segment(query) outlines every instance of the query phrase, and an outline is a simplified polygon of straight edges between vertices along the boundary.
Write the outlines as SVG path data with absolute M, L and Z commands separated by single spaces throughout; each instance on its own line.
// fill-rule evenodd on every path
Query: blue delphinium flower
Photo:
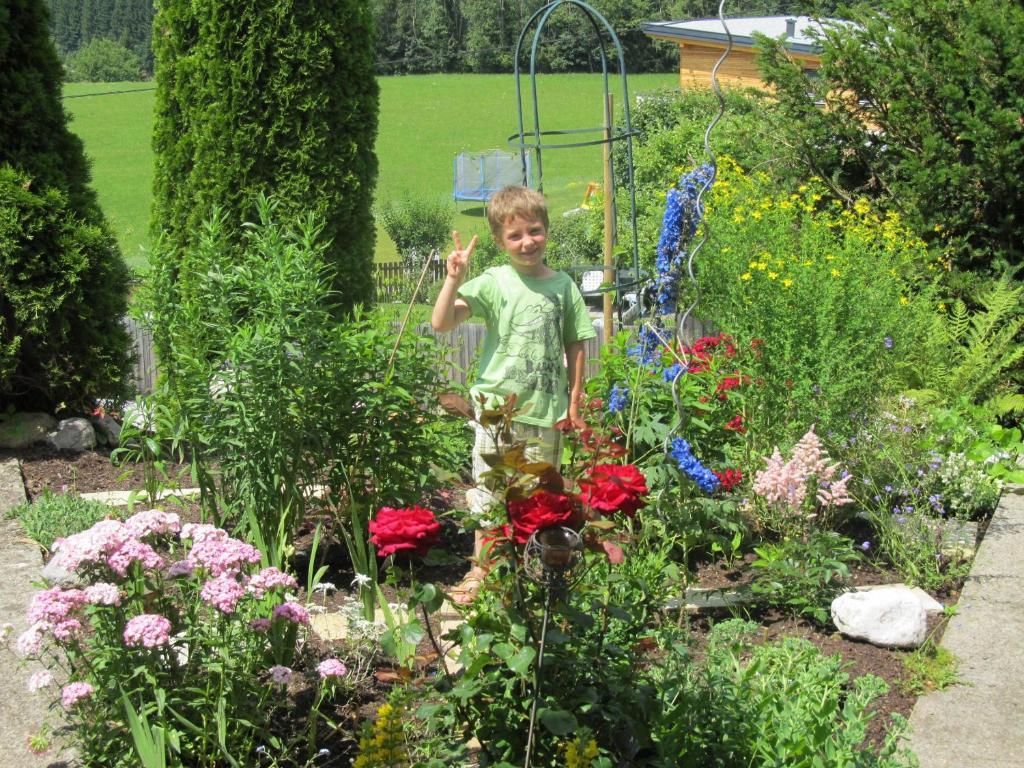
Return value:
M 714 473 L 704 467 L 693 454 L 690 444 L 685 439 L 676 437 L 672 441 L 672 445 L 669 454 L 677 463 L 681 471 L 685 472 L 705 493 L 711 494 L 719 487 L 720 481 Z
M 676 379 L 680 372 L 684 370 L 680 363 L 675 363 L 664 369 L 662 374 L 665 381 L 671 383 Z
M 662 353 L 661 346 L 662 342 L 655 328 L 645 323 L 640 328 L 638 334 L 638 343 L 627 350 L 628 354 L 641 365 L 650 365 L 660 359 Z
M 677 310 L 678 288 L 688 254 L 683 246 L 695 233 L 703 214 L 703 208 L 696 203 L 700 190 L 711 180 L 714 170 L 711 165 L 703 165 L 683 175 L 676 186 L 666 193 L 666 203 L 656 256 L 655 299 L 659 316 L 673 313 Z
M 617 384 L 613 386 L 608 399 L 607 408 L 610 413 L 619 413 L 626 407 L 629 391 L 628 387 L 621 386 Z

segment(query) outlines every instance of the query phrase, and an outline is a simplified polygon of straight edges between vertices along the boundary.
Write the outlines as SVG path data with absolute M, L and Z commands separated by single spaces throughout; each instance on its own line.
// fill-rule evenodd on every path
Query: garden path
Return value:
M 919 699 L 911 715 L 910 745 L 919 757 L 921 768 L 1024 768 L 1024 580 L 1024 486 L 1007 487 L 984 536 L 959 599 L 957 612 L 945 630 L 941 645 L 957 657 L 962 684 L 926 694 Z
M 26 609 L 35 591 L 32 582 L 39 578 L 42 559 L 38 545 L 26 538 L 17 520 L 6 518 L 7 511 L 25 502 L 26 498 L 20 463 L 15 459 L 0 460 L 0 573 L 4 574 L 0 594 L 0 626 L 10 623 L 13 627 L 11 642 L 26 628 Z M 5 768 L 65 768 L 73 764 L 73 758 L 67 754 L 36 756 L 27 750 L 26 735 L 37 732 L 47 716 L 46 696 L 41 693 L 32 696 L 26 687 L 29 674 L 43 666 L 23 663 L 11 650 L 0 649 L 0 742 L 3 752 L 2 763 Z

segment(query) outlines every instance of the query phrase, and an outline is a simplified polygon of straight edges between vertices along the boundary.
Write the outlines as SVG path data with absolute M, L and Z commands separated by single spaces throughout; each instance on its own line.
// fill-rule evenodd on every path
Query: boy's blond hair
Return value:
M 487 210 L 487 217 L 494 238 L 500 243 L 504 224 L 518 215 L 524 218 L 539 220 L 543 223 L 545 230 L 549 230 L 549 221 L 546 200 L 541 192 L 522 186 L 507 186 L 493 195 L 488 203 Z

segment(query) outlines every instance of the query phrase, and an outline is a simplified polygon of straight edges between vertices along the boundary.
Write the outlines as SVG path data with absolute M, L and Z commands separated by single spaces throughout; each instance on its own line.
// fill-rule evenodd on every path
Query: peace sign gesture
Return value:
M 448 255 L 446 263 L 447 275 L 460 283 L 465 277 L 468 271 L 469 261 L 471 255 L 476 246 L 478 239 L 476 235 L 473 236 L 468 245 L 464 248 L 458 231 L 452 231 L 452 238 L 456 248 Z

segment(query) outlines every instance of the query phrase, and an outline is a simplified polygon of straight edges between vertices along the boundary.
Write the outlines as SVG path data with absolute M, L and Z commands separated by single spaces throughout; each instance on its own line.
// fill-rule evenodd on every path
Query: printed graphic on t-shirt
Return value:
M 561 297 L 557 295 L 535 294 L 532 300 L 524 302 L 510 320 L 509 332 L 500 339 L 496 352 L 510 361 L 505 378 L 515 382 L 519 391 L 531 390 L 554 395 L 560 391 L 560 382 L 564 364 L 561 354 L 562 346 L 562 314 Z

